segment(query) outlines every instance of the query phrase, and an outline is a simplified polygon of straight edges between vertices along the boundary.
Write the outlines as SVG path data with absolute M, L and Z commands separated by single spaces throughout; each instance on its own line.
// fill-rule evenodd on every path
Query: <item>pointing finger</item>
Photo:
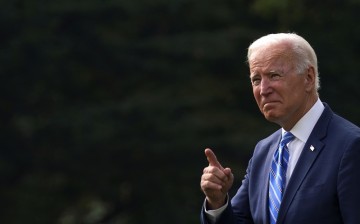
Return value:
M 224 170 L 224 169 L 218 161 L 216 156 L 211 149 L 207 148 L 206 150 L 205 148 L 205 154 L 209 163 L 210 166 L 214 166 L 220 168 L 218 169 Z

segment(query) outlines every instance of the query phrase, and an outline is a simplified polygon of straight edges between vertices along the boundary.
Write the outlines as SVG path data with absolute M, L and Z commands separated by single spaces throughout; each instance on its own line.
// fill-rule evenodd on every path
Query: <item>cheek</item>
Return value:
M 304 91 L 304 89 L 298 86 L 293 86 L 293 87 L 287 90 L 286 93 L 288 94 L 284 94 L 287 100 L 287 101 L 296 103 L 298 101 L 302 98 L 301 96 L 303 95 Z
M 253 89 L 253 95 L 256 102 L 260 110 L 262 111 L 261 104 L 261 98 L 260 91 L 255 89 Z
M 256 101 L 259 102 L 260 98 L 260 92 L 258 88 L 253 87 L 253 95 Z

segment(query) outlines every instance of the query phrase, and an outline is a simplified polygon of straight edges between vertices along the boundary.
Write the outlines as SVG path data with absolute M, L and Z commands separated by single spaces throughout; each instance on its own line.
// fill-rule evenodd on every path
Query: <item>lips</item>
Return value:
M 263 108 L 264 110 L 269 109 L 270 109 L 275 106 L 275 105 L 279 103 L 279 101 L 267 101 L 263 103 Z
M 276 101 L 266 101 L 268 102 L 264 102 L 263 105 L 264 106 L 275 104 L 280 102 Z

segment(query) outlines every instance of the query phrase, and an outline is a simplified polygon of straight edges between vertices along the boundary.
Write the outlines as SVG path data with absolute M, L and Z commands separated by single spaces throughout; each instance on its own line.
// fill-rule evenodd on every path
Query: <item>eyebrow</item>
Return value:
M 249 77 L 250 79 L 256 76 L 260 76 L 259 75 L 258 73 L 250 73 Z
M 282 69 L 278 70 L 271 70 L 265 74 L 284 74 L 284 71 L 283 73 Z M 250 73 L 250 78 L 255 76 L 260 75 L 258 73 L 254 72 L 255 73 Z
M 284 74 L 284 73 L 283 69 L 278 69 L 280 70 L 273 70 L 269 71 L 269 74 L 274 74 L 275 73 L 280 74 Z

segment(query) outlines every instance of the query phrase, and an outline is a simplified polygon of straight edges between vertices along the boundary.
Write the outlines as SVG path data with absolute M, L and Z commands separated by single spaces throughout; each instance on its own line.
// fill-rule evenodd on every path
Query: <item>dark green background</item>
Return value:
M 252 41 L 265 34 L 275 32 L 295 32 L 303 36 L 312 44 L 318 55 L 322 87 L 320 94 L 322 100 L 329 103 L 333 110 L 359 125 L 360 117 L 359 97 L 360 29 L 359 14 L 360 0 L 307 1 L 293 0 L 82 0 L 43 1 L 18 0 L 2 2 L 0 9 L 0 76 L 1 149 L 0 154 L 0 223 L 15 224 L 126 224 L 199 223 L 199 213 L 204 198 L 199 185 L 202 169 L 208 164 L 202 151 L 207 147 L 213 148 L 223 165 L 231 167 L 237 178 L 232 195 L 239 185 L 249 158 L 256 142 L 279 127 L 266 121 L 259 112 L 253 98 L 246 63 L 246 49 Z

